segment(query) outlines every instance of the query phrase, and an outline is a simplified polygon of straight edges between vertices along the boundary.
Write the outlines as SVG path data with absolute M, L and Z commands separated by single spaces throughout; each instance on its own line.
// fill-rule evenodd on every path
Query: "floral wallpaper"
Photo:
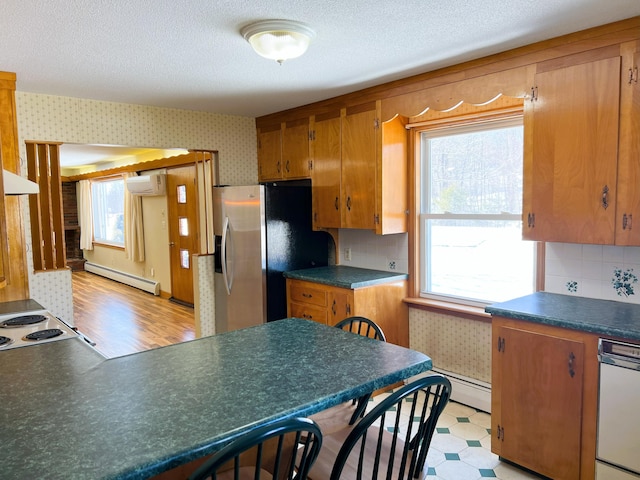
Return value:
M 257 182 L 257 155 L 255 131 L 255 122 L 253 118 L 174 109 L 153 107 L 29 93 L 19 91 L 19 79 L 16 100 L 20 152 L 23 174 L 26 170 L 25 161 L 26 157 L 25 140 L 164 148 L 176 148 L 218 150 L 220 162 L 220 181 L 226 184 L 244 184 Z M 69 271 L 34 273 L 31 255 L 27 253 L 30 296 L 67 322 L 73 323 L 73 309 L 71 291 L 71 275 Z M 22 202 L 28 253 L 31 249 L 28 202 Z M 202 291 L 202 296 L 213 295 L 213 290 Z M 212 302 L 202 298 L 208 306 Z

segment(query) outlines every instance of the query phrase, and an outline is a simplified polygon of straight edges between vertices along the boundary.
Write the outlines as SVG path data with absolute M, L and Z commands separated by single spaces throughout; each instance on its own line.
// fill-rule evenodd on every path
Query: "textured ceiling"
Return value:
M 406 0 L 397 2 L 376 0 L 264 0 L 252 1 L 230 0 L 19 0 L 4 0 L 0 17 L 0 70 L 17 72 L 19 91 L 196 110 L 255 117 L 290 108 L 579 30 L 640 15 L 640 0 Z M 241 27 L 254 21 L 275 18 L 298 20 L 311 25 L 318 35 L 305 56 L 280 64 L 257 56 L 239 33 Z

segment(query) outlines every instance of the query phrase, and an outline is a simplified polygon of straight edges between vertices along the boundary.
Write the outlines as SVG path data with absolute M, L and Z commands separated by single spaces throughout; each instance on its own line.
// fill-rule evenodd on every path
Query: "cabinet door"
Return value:
M 635 42 L 623 45 L 623 58 L 620 110 L 620 131 L 618 169 L 618 188 L 617 199 L 615 244 L 620 245 L 640 245 L 640 187 L 640 137 L 640 85 L 638 81 L 640 61 L 640 46 Z
M 328 294 L 328 309 L 327 316 L 329 325 L 332 326 L 345 318 L 353 315 L 353 306 L 354 298 L 352 290 L 341 288 L 330 288 Z
M 342 122 L 342 163 L 341 167 L 342 175 L 342 228 L 375 229 L 374 219 L 376 203 L 375 191 L 376 181 L 376 114 L 375 107 L 361 111 L 357 108 L 347 110 Z
M 492 451 L 509 460 L 554 479 L 578 479 L 580 475 L 581 431 L 584 358 L 584 346 L 581 342 L 504 326 L 494 326 L 493 332 L 492 379 Z
M 9 266 L 8 255 L 8 242 L 6 221 L 5 210 L 3 179 L 3 173 L 0 168 L 0 212 L 3 212 L 0 216 L 0 247 L 1 251 L 0 256 L 0 288 L 6 287 L 7 281 L 5 270 Z M 0 146 L 0 164 L 2 164 L 2 156 L 1 152 L 2 148 Z
M 620 80 L 620 58 L 618 56 L 557 68 L 553 65 L 539 65 L 535 80 L 537 99 L 533 103 L 531 146 L 533 153 L 530 177 L 524 179 L 526 192 L 531 187 L 530 205 L 525 205 L 523 235 L 526 239 L 578 243 L 613 244 L 614 235 Z
M 282 133 L 282 165 L 284 178 L 308 178 L 310 174 L 309 165 L 309 119 L 292 122 L 287 122 Z
M 313 159 L 312 182 L 313 228 L 341 228 L 340 204 L 341 174 L 341 120 L 338 112 L 334 117 L 324 118 L 318 118 L 314 120 L 312 140 Z
M 258 159 L 259 181 L 275 180 L 282 179 L 282 171 L 281 156 L 282 152 L 281 137 L 281 131 L 279 128 L 275 130 L 265 131 L 258 132 Z
M 406 119 L 398 115 L 393 119 L 381 124 L 379 134 L 381 146 L 378 150 L 380 157 L 377 161 L 377 194 L 376 219 L 377 217 L 376 233 L 381 234 L 403 233 L 407 231 L 408 215 L 408 188 L 409 182 L 407 158 L 407 138 Z

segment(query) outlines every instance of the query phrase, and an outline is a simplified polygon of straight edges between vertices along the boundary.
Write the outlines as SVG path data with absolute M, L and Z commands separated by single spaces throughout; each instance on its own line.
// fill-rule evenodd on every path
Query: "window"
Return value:
M 512 119 L 436 128 L 418 132 L 421 161 L 420 266 L 420 296 L 475 305 L 481 305 L 529 294 L 535 290 L 535 243 L 521 240 L 523 145 L 522 117 Z
M 92 208 L 94 232 L 94 242 L 108 244 L 124 247 L 124 180 L 120 178 L 92 182 L 91 190 L 92 194 Z

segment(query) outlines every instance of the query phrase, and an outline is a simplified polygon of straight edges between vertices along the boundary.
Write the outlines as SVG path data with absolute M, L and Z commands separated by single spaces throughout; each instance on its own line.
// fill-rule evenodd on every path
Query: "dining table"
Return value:
M 423 353 L 389 343 L 378 341 L 305 319 L 288 318 L 264 324 L 120 357 L 104 359 L 81 339 L 70 339 L 0 352 L 0 477 L 4 479 L 46 478 L 51 479 L 101 479 L 134 480 L 151 478 L 214 452 L 252 429 L 289 417 L 305 417 L 364 394 L 392 385 L 432 369 L 431 358 Z

